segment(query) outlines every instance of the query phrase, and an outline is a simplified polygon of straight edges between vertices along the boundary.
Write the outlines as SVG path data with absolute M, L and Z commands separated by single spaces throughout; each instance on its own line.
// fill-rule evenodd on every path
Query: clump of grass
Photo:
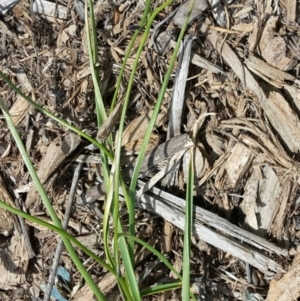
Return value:
M 189 268 L 190 240 L 192 218 L 193 170 L 193 161 L 191 156 L 190 170 L 187 185 L 187 203 L 184 248 L 184 267 L 183 276 L 176 272 L 172 265 L 162 254 L 146 243 L 135 237 L 135 219 L 136 185 L 143 158 L 161 106 L 177 56 L 179 48 L 188 24 L 188 20 L 194 3 L 192 3 L 186 20 L 182 28 L 167 70 L 148 128 L 146 132 L 129 187 L 125 185 L 120 171 L 121 143 L 125 120 L 133 83 L 134 76 L 142 50 L 147 40 L 152 24 L 159 12 L 171 4 L 173 0 L 168 0 L 152 12 L 151 7 L 151 1 L 147 0 L 145 8 L 139 27 L 145 28 L 141 42 L 136 54 L 136 58 L 133 65 L 126 92 L 118 132 L 114 141 L 112 135 L 107 139 L 106 144 L 100 143 L 84 132 L 46 110 L 23 93 L 0 71 L 0 75 L 12 89 L 40 111 L 89 141 L 99 148 L 102 161 L 101 167 L 105 186 L 107 192 L 103 222 L 103 238 L 106 257 L 105 261 L 100 258 L 81 244 L 72 236 L 64 230 L 38 177 L 12 120 L 4 101 L 0 97 L 0 105 L 9 128 L 48 213 L 55 224 L 52 225 L 9 206 L 1 201 L 0 206 L 35 223 L 53 230 L 61 236 L 67 251 L 78 270 L 93 291 L 98 300 L 107 300 L 86 270 L 74 249 L 72 243 L 78 247 L 97 262 L 104 268 L 115 276 L 120 292 L 124 300 L 141 300 L 143 296 L 178 288 L 182 288 L 182 300 L 196 299 L 190 292 L 190 272 Z M 139 243 L 155 255 L 171 270 L 178 276 L 179 281 L 172 283 L 157 285 L 140 291 L 134 272 L 134 243 Z M 96 32 L 92 0 L 90 0 L 85 10 L 86 32 L 91 72 L 94 86 L 97 122 L 99 128 L 107 117 L 102 97 L 99 76 L 99 71 L 96 66 L 98 62 Z M 138 29 L 134 34 L 128 46 L 117 82 L 111 109 L 115 104 L 119 91 L 125 65 L 137 37 L 140 33 L 140 29 Z M 122 186 L 129 217 L 129 225 L 123 225 L 119 218 L 119 188 Z M 108 239 L 109 226 L 112 222 L 114 233 L 114 241 L 111 249 Z M 129 229 L 129 233 L 124 232 L 124 226 Z M 122 264 L 124 268 L 124 273 L 120 273 Z M 115 153 L 109 152 L 113 148 Z M 112 164 L 108 165 L 110 160 Z

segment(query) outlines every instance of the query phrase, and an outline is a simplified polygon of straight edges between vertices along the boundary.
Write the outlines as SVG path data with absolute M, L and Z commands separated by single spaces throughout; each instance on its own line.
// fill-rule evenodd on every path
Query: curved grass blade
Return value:
M 115 191 L 119 188 L 120 169 L 118 168 L 120 165 L 121 149 L 122 135 L 124 127 L 126 114 L 127 114 L 127 110 L 129 102 L 135 74 L 138 64 L 141 53 L 146 42 L 150 31 L 151 26 L 155 18 L 158 14 L 162 10 L 173 2 L 173 0 L 168 0 L 156 9 L 151 15 L 147 23 L 146 28 L 144 33 L 139 47 L 137 51 L 135 60 L 133 65 L 131 74 L 126 92 L 122 113 L 119 128 L 119 133 L 116 138 L 115 147 L 116 145 L 115 162 L 116 169 L 115 172 Z M 132 198 L 131 189 L 129 194 L 131 201 L 128 208 L 129 214 L 129 233 L 134 236 L 135 233 L 135 227 L 134 204 L 134 198 Z M 134 246 L 133 242 L 129 242 L 129 250 L 131 257 L 132 264 L 134 265 L 134 259 L 133 252 Z M 150 4 L 150 0 L 147 1 L 147 8 Z
M 188 24 L 188 21 L 192 11 L 192 8 L 190 8 L 185 21 L 180 32 L 174 51 L 170 60 L 169 66 L 161 88 L 158 97 L 157 101 L 146 132 L 136 163 L 130 185 L 130 192 L 135 193 L 136 186 L 139 173 L 142 163 L 146 150 L 147 144 L 149 143 L 150 137 L 154 127 L 156 119 L 158 115 L 169 81 L 172 71 L 180 46 L 182 40 Z M 194 3 L 195 0 L 191 2 Z
M 64 120 L 56 116 L 35 102 L 29 97 L 25 94 L 19 89 L 5 76 L 1 70 L 0 71 L 0 76 L 15 92 L 21 96 L 33 106 L 40 111 L 62 125 L 68 128 L 82 137 L 89 141 L 96 146 L 107 155 L 109 159 L 113 161 L 113 156 L 105 146 L 85 133 L 79 129 L 73 126 Z
M 104 228 L 104 242 L 106 255 L 112 260 L 109 253 L 108 240 L 109 216 L 112 209 L 113 215 L 113 224 L 118 231 L 115 231 L 114 236 L 114 263 L 117 272 L 120 272 L 120 265 L 119 252 L 120 250 L 125 266 L 125 272 L 126 278 L 130 283 L 129 287 L 134 300 L 140 300 L 140 295 L 133 269 L 133 250 L 127 247 L 127 243 L 122 237 L 119 246 L 118 245 L 119 238 L 118 233 L 123 231 L 119 219 L 119 195 L 118 193 L 121 179 L 122 186 L 125 187 L 120 174 L 120 160 L 121 144 L 120 142 L 116 144 L 115 160 L 112 167 L 112 172 L 113 176 L 111 179 L 112 182 L 114 178 L 114 187 L 115 195 L 111 190 L 107 195 L 106 203 L 103 222 Z M 111 109 L 114 106 L 119 90 L 123 72 L 125 68 L 128 57 L 129 58 L 131 50 L 139 33 L 139 29 L 135 33 L 127 49 L 118 79 L 115 93 L 113 99 Z M 121 141 L 123 130 L 125 117 L 129 101 L 129 96 L 126 103 L 126 97 L 125 99 L 122 114 L 117 137 L 115 141 Z M 147 19 L 147 16 L 150 10 L 151 0 L 147 0 L 146 7 L 141 20 L 140 25 L 143 26 Z M 131 202 L 129 202 L 127 197 L 127 206 L 132 207 L 129 211 L 129 215 L 134 213 L 134 207 Z M 130 95 L 131 87 L 130 85 L 126 92 Z
M 93 4 L 91 0 L 88 0 L 89 5 L 87 5 L 87 0 L 85 2 L 85 21 L 87 42 L 91 72 L 93 82 L 95 98 L 96 108 L 97 123 L 99 129 L 102 124 L 107 118 L 103 100 L 101 93 L 100 84 L 99 72 L 98 67 L 95 66 L 98 61 L 98 53 L 97 38 L 95 26 L 96 26 L 95 22 Z M 106 191 L 110 190 L 109 189 L 109 168 L 107 155 L 101 150 L 101 154 L 102 170 Z M 88 11 L 88 6 L 90 10 L 90 16 L 89 18 Z M 112 141 L 108 137 L 107 142 Z
M 152 286 L 146 289 L 141 290 L 140 294 L 144 297 L 151 295 L 165 292 L 169 290 L 173 290 L 180 289 L 182 286 L 182 282 L 173 282 L 165 284 L 164 284 Z
M 134 236 L 132 236 L 128 234 L 120 234 L 120 236 L 129 237 L 127 238 L 133 240 L 149 250 L 149 251 L 160 259 L 162 263 L 164 263 L 166 267 L 170 269 L 178 278 L 182 284 L 183 279 L 181 275 L 177 272 L 173 266 L 165 257 L 165 256 L 158 251 L 150 245 L 142 240 Z M 190 292 L 190 296 L 194 299 L 192 300 L 196 300 L 195 296 Z M 152 287 L 150 288 L 154 290 L 154 287 Z M 188 299 L 185 300 L 189 300 L 189 297 Z
M 0 207 L 4 208 L 6 210 L 10 211 L 10 212 L 26 219 L 32 222 L 51 230 L 57 233 L 63 238 L 63 237 L 67 239 L 75 245 L 86 254 L 97 262 L 116 277 L 116 279 L 122 283 L 123 280 L 119 278 L 114 269 L 103 260 L 99 257 L 93 252 L 88 249 L 75 238 L 64 230 L 60 228 L 45 221 L 30 215 L 11 206 L 0 200 Z
M 40 181 L 32 164 L 24 146 L 20 137 L 14 125 L 8 110 L 2 98 L 0 96 L 0 105 L 8 126 L 15 141 L 21 154 L 23 159 L 37 189 L 40 195 L 44 205 L 47 209 L 48 213 L 56 226 L 62 229 L 62 225 L 52 206 L 50 201 Z M 74 249 L 69 240 L 64 237 L 62 237 L 65 246 L 72 260 L 77 268 L 92 290 L 99 300 L 105 300 L 104 295 L 100 291 L 87 271 L 83 265 Z
M 194 180 L 194 163 L 193 165 L 194 156 L 193 147 L 190 150 L 190 160 L 188 170 L 188 175 L 186 191 L 186 198 L 185 219 L 184 236 L 183 259 L 183 271 L 182 294 L 182 300 L 189 300 L 190 292 L 190 262 L 191 242 L 191 238 L 193 219 L 193 202 Z

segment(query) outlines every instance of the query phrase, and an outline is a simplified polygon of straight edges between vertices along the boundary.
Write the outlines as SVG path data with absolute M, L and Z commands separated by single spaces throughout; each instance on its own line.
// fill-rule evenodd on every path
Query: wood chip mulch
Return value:
M 194 192 L 195 218 L 192 238 L 191 271 L 192 290 L 200 300 L 245 300 L 290 301 L 300 299 L 300 188 L 300 121 L 299 40 L 300 32 L 299 5 L 296 0 L 232 1 L 196 0 L 191 18 L 145 157 L 138 186 L 139 204 L 136 214 L 138 236 L 166 255 L 178 272 L 182 272 L 182 262 L 185 190 L 191 146 L 194 146 L 195 178 Z M 16 3 L 0 5 L 0 50 L 1 70 L 20 90 L 46 109 L 101 141 L 111 134 L 116 135 L 126 89 L 137 50 L 143 36 L 143 27 L 127 62 L 116 107 L 109 115 L 105 125 L 98 130 L 95 112 L 93 83 L 91 78 L 84 19 L 84 1 L 21 0 Z M 100 158 L 97 149 L 58 123 L 38 111 L 0 79 L 0 95 L 4 100 L 33 163 L 59 217 L 63 219 L 70 193 L 75 167 L 82 164 L 68 229 L 77 239 L 100 256 L 104 256 L 101 225 L 105 193 L 99 166 Z M 153 24 L 146 46 L 142 53 L 135 76 L 122 144 L 122 161 L 124 179 L 129 180 L 170 60 L 190 3 L 178 1 L 159 13 Z M 19 219 L 0 208 L 0 300 L 43 300 L 57 244 L 57 235 L 47 229 Z M 145 7 L 144 1 L 110 1 L 100 0 L 95 3 L 101 88 L 108 113 L 126 49 L 138 25 Z M 0 118 L 0 199 L 45 221 L 50 220 L 3 118 Z M 141 289 L 156 283 L 166 283 L 177 278 L 150 253 L 137 247 L 136 254 L 136 272 Z M 118 300 L 119 296 L 113 277 L 78 250 L 80 257 L 109 300 Z M 76 270 L 64 249 L 58 263 L 72 275 L 71 288 L 74 300 L 93 301 L 93 295 Z M 145 298 L 145 300 L 181 300 L 181 291 L 171 291 L 163 294 Z M 126 224 L 127 214 L 123 203 L 119 215 Z M 153 10 L 164 2 L 160 0 L 150 4 Z

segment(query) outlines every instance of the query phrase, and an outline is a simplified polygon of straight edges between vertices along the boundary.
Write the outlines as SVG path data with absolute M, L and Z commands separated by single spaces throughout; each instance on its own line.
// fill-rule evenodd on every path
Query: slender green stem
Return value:
M 145 297 L 151 295 L 161 293 L 165 293 L 166 291 L 180 289 L 182 286 L 182 282 L 174 282 L 170 283 L 157 285 L 141 290 L 141 296 Z
M 186 197 L 185 220 L 184 237 L 183 260 L 183 272 L 182 295 L 182 300 L 189 300 L 190 294 L 190 262 L 191 242 L 191 238 L 193 219 L 193 202 L 194 180 L 194 166 L 193 162 L 194 158 L 193 148 L 190 151 L 190 159 L 188 171 L 188 175 L 186 193 Z
M 91 70 L 91 74 L 94 86 L 95 97 L 96 103 L 96 108 L 98 120 L 98 123 L 100 126 L 107 117 L 102 97 L 100 87 L 99 69 L 95 66 L 98 62 L 98 50 L 95 23 L 94 12 L 92 0 L 88 0 L 89 4 L 87 6 L 87 0 L 86 0 L 85 7 L 85 12 L 86 32 L 88 49 L 90 65 Z M 88 6 L 90 11 L 90 14 L 88 14 Z
M 116 146 L 115 155 L 115 161 L 114 163 L 115 167 L 114 188 L 117 192 L 121 184 L 119 181 L 120 177 L 120 170 L 121 150 L 122 138 L 127 110 L 129 104 L 132 87 L 135 74 L 138 64 L 141 53 L 149 33 L 152 22 L 148 21 L 141 43 L 138 49 L 132 69 L 128 84 L 126 91 L 122 112 L 120 121 L 118 134 L 116 137 L 115 148 Z M 134 225 L 134 204 L 131 203 L 128 209 L 129 213 L 129 233 L 133 236 L 135 232 Z M 147 0 L 146 5 L 141 22 L 145 22 L 148 15 L 150 11 L 151 0 Z M 129 243 L 128 249 L 129 251 L 132 264 L 134 267 L 134 247 L 132 243 Z M 114 203 L 118 206 L 119 204 L 119 195 L 115 193 Z M 115 206 L 115 211 L 114 213 L 115 219 L 118 215 L 118 207 Z M 115 244 L 118 240 L 118 233 L 115 233 Z
M 138 176 L 146 150 L 146 147 L 149 142 L 150 138 L 152 132 L 163 100 L 172 71 L 180 46 L 182 40 L 188 24 L 188 21 L 191 11 L 190 11 L 183 25 L 178 38 L 174 51 L 170 60 L 169 66 L 166 74 L 155 105 L 154 110 L 144 137 L 140 152 L 139 153 L 134 169 L 130 185 L 130 196 L 134 201 L 135 197 L 135 193 Z M 160 12 L 156 10 L 152 15 L 150 19 L 154 19 L 156 15 Z M 169 0 L 164 5 L 168 5 L 173 2 Z
M 143 48 L 147 40 L 150 30 L 152 24 L 154 20 L 158 13 L 173 2 L 173 0 L 168 0 L 163 4 L 156 9 L 151 15 L 149 19 L 139 47 L 136 56 L 132 69 L 132 70 L 128 85 L 126 92 L 124 104 L 119 128 L 122 134 L 123 130 L 127 109 L 129 102 L 135 74 Z M 135 233 L 135 217 L 134 210 L 135 198 L 134 198 L 130 187 L 130 194 L 131 203 L 128 209 L 129 213 L 129 233 L 134 236 Z M 116 141 L 116 154 L 115 156 L 116 164 L 120 164 L 121 142 L 122 138 L 121 135 L 118 135 Z M 134 247 L 134 241 L 129 241 L 129 246 L 128 246 L 131 257 L 132 262 L 134 261 L 134 257 L 133 253 Z M 145 10 L 150 9 L 150 1 L 147 1 L 147 5 Z M 116 170 L 116 176 L 115 180 L 119 178 L 119 172 L 120 171 Z M 117 180 L 114 185 L 120 185 Z
M 98 67 L 95 66 L 98 61 L 98 49 L 97 40 L 96 27 L 94 13 L 93 4 L 92 0 L 88 0 L 89 4 L 90 14 L 88 14 L 88 9 L 87 0 L 86 0 L 85 7 L 85 12 L 86 32 L 88 49 L 92 80 L 93 80 L 95 98 L 96 108 L 97 123 L 99 128 L 107 118 L 107 117 L 103 100 L 101 93 L 100 84 L 99 72 Z M 106 192 L 110 189 L 109 184 L 109 167 L 108 158 L 105 152 L 100 149 L 101 154 L 101 158 L 102 170 Z M 112 141 L 110 137 L 107 142 Z
M 142 27 L 146 24 L 147 20 L 147 17 L 150 11 L 150 7 L 151 1 L 148 0 L 146 3 L 146 6 L 139 24 L 139 29 L 135 31 L 134 35 L 131 39 L 130 43 L 127 48 L 120 71 L 119 75 L 117 80 L 115 93 L 114 93 L 111 105 L 111 110 L 110 108 L 111 112 L 115 106 L 117 98 L 120 88 L 123 75 L 126 65 L 128 59 L 131 54 L 131 51 L 135 43 L 136 39 L 140 33 Z

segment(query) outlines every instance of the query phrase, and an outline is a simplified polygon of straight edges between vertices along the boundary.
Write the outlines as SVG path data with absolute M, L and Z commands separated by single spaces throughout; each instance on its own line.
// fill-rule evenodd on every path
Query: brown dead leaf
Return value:
M 182 27 L 185 21 L 188 10 L 191 3 L 191 1 L 187 1 L 180 6 L 173 20 L 176 25 L 180 28 Z M 189 23 L 193 22 L 193 20 L 201 15 L 209 6 L 206 0 L 196 0 L 194 4 L 194 7 L 191 15 L 189 19 Z
M 133 141 L 136 141 L 143 138 L 148 127 L 151 114 L 152 114 L 150 111 L 149 113 L 143 114 L 136 118 L 131 121 L 126 127 L 123 133 L 122 140 L 122 146 L 123 146 Z
M 181 256 L 176 255 L 175 261 L 173 265 L 174 269 L 180 274 L 181 272 L 183 263 L 181 258 L 179 257 Z M 172 270 L 170 273 L 170 277 L 176 279 L 178 279 L 178 277 Z

